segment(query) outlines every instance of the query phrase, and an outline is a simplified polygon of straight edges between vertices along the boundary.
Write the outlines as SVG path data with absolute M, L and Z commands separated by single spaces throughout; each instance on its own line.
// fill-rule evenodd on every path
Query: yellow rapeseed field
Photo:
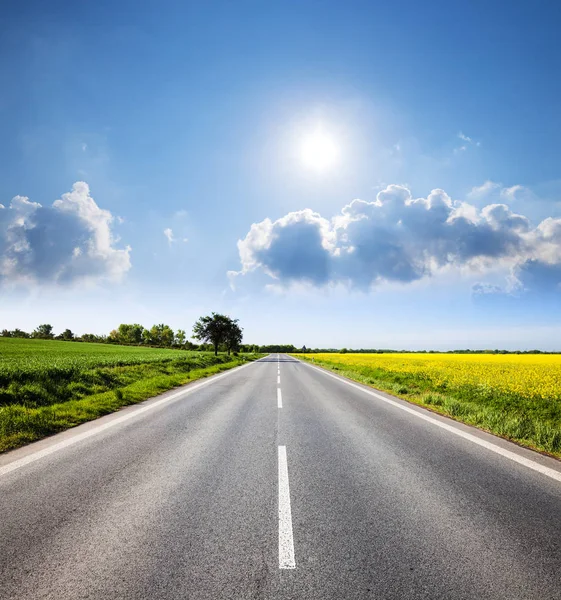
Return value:
M 552 399 L 561 400 L 561 355 L 440 354 L 389 353 L 385 354 L 334 354 L 327 353 L 305 355 L 309 358 L 340 365 L 347 365 L 351 368 L 379 368 L 392 373 L 410 374 L 429 381 L 437 388 L 445 384 L 449 387 L 458 388 L 468 385 L 486 391 L 520 395 L 529 399 Z

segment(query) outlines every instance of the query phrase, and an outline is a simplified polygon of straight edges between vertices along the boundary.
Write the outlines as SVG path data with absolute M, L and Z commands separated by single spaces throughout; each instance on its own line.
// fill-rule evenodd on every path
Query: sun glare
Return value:
M 335 164 L 339 156 L 339 148 L 333 139 L 328 135 L 321 131 L 317 131 L 310 134 L 303 139 L 301 146 L 301 158 L 303 162 L 307 167 L 320 171 L 324 170 Z

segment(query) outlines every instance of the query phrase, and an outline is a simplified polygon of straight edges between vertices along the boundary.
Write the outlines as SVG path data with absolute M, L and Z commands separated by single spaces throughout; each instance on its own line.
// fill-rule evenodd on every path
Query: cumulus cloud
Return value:
M 550 263 L 535 259 L 530 259 L 517 266 L 514 271 L 515 279 L 518 288 L 524 291 L 553 292 L 561 292 L 561 262 L 555 263 Z
M 115 247 L 116 241 L 110 229 L 114 218 L 109 211 L 100 208 L 91 196 L 89 186 L 84 182 L 76 182 L 70 192 L 64 194 L 50 206 L 43 206 L 22 196 L 15 196 L 8 207 L 0 207 L 0 283 L 58 283 L 65 284 L 86 280 L 120 279 L 130 268 L 130 247 L 120 248 Z
M 467 268 L 479 272 L 508 267 L 519 287 L 543 285 L 547 278 L 561 282 L 561 219 L 546 219 L 535 228 L 524 215 L 516 214 L 505 203 L 490 204 L 480 209 L 466 202 L 454 201 L 442 189 L 435 189 L 425 198 L 414 198 L 406 186 L 390 185 L 377 194 L 375 201 L 354 200 L 342 208 L 340 214 L 328 219 L 308 209 L 291 213 L 275 221 L 268 219 L 252 225 L 246 237 L 238 242 L 242 270 L 229 274 L 230 278 L 251 272 L 261 270 L 282 285 L 305 283 L 320 287 L 331 284 L 341 284 L 367 289 L 381 282 L 409 283 L 445 270 Z M 476 293 L 489 293 L 492 289 L 480 287 Z

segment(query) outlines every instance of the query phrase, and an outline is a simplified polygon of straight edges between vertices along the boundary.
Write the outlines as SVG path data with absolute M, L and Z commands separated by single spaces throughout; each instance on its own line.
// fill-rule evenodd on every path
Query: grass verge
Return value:
M 67 393 L 73 398 L 66 401 L 44 405 L 33 405 L 24 399 L 19 403 L 12 403 L 0 407 L 0 452 L 10 450 L 116 411 L 125 406 L 139 402 L 181 385 L 227 370 L 259 357 L 259 355 L 220 356 L 207 355 L 200 357 L 167 361 L 163 362 L 101 368 L 83 372 L 75 381 L 68 382 Z
M 412 374 L 390 372 L 383 369 L 360 366 L 352 366 L 334 361 L 319 360 L 299 355 L 294 356 L 299 359 L 336 372 L 343 376 L 368 386 L 388 393 L 453 419 L 476 427 L 521 445 L 557 458 L 561 458 L 561 423 L 560 414 L 561 408 L 558 403 L 547 399 L 541 400 L 531 399 L 515 394 L 507 394 L 474 386 L 451 387 L 445 383 L 438 385 L 429 379 L 418 377 Z

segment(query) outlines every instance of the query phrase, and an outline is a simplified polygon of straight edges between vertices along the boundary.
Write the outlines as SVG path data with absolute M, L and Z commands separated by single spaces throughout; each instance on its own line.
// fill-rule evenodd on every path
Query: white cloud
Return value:
M 527 202 L 529 201 L 536 202 L 538 199 L 534 193 L 528 188 L 524 186 L 520 185 L 514 185 L 514 186 L 502 188 L 500 192 L 501 198 L 508 202 L 517 202 L 515 201 Z
M 35 283 L 54 283 L 65 284 L 77 281 L 119 280 L 130 268 L 130 247 L 116 248 L 111 229 L 113 217 L 109 211 L 100 208 L 90 195 L 89 186 L 84 182 L 78 182 L 73 185 L 72 191 L 64 194 L 49 207 L 30 201 L 27 197 L 17 196 L 13 198 L 9 207 L 0 210 L 0 284 Z
M 176 242 L 180 241 L 185 243 L 189 240 L 186 238 L 179 239 L 175 237 L 172 229 L 171 228 L 167 228 L 165 229 L 164 229 L 163 233 L 167 240 L 170 245 Z
M 454 201 L 442 190 L 436 188 L 425 198 L 414 198 L 406 186 L 390 185 L 378 193 L 375 201 L 354 200 L 342 208 L 341 213 L 329 220 L 308 209 L 290 213 L 274 222 L 268 219 L 252 225 L 246 237 L 238 242 L 242 270 L 228 274 L 232 285 L 236 276 L 260 270 L 276 281 L 276 285 L 289 286 L 299 283 L 318 287 L 341 284 L 367 289 L 381 282 L 411 283 L 444 270 L 468 268 L 477 272 L 511 268 L 513 278 L 523 287 L 530 281 L 543 287 L 548 277 L 561 279 L 561 219 L 548 218 L 534 228 L 524 215 L 514 213 L 506 204 L 492 203 L 480 209 L 466 202 Z M 487 182 L 474 192 L 496 189 L 497 184 Z
M 472 286 L 472 292 L 477 295 L 482 295 L 502 293 L 503 289 L 497 285 L 486 283 L 477 283 Z
M 468 146 L 472 146 L 481 147 L 481 142 L 475 140 L 471 137 L 466 135 L 460 131 L 456 136 L 465 143 L 458 147 L 453 150 L 454 154 L 457 154 L 461 152 L 465 152 L 468 148 Z
M 468 198 L 476 200 L 477 199 L 485 198 L 501 189 L 502 185 L 499 183 L 487 180 L 480 186 L 473 187 L 471 191 L 467 194 Z
M 521 210 L 528 211 L 535 217 L 539 211 L 542 219 L 550 214 L 552 203 L 539 198 L 534 192 L 527 187 L 519 184 L 510 186 L 506 186 L 499 182 L 488 180 L 481 185 L 474 187 L 467 195 L 468 199 L 481 206 L 482 202 L 489 203 L 495 202 L 500 203 L 505 203 L 512 207 L 516 207 L 519 212 Z

